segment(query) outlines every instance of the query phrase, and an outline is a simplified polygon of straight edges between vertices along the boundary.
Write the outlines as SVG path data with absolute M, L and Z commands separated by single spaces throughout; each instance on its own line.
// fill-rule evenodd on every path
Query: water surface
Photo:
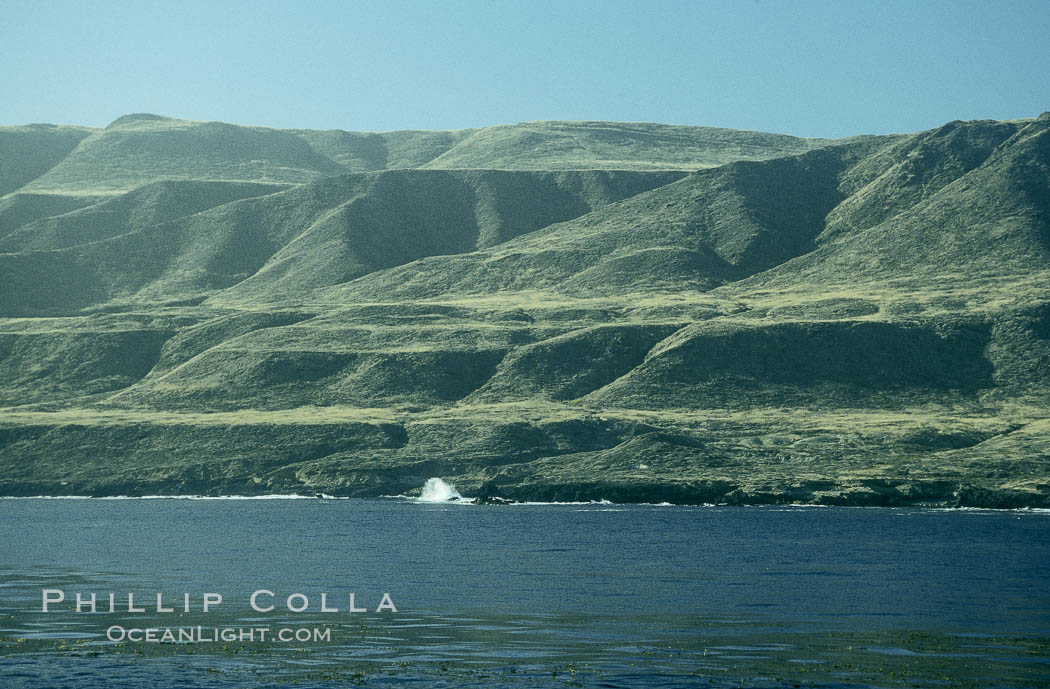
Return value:
M 1033 511 L 812 508 L 740 508 L 589 504 L 494 506 L 413 503 L 405 500 L 79 500 L 0 499 L 0 646 L 3 686 L 52 687 L 213 686 L 217 687 L 387 685 L 414 681 L 418 686 L 795 686 L 847 687 L 946 686 L 1050 686 L 1050 513 Z M 329 629 L 329 642 L 113 643 L 105 637 L 108 628 L 191 628 Z M 71 599 L 78 592 L 117 599 L 117 612 L 76 613 Z M 246 605 L 251 592 L 272 590 L 275 611 L 260 614 Z M 41 614 L 41 590 L 64 590 L 68 600 Z M 220 592 L 224 602 L 205 615 L 199 607 L 204 592 Z M 284 603 L 295 592 L 310 599 L 308 609 L 291 613 Z M 126 593 L 149 603 L 146 613 L 128 613 Z M 370 612 L 346 613 L 348 592 Z M 386 592 L 398 611 L 374 612 Z M 157 613 L 157 592 L 178 612 Z M 321 612 L 321 592 L 340 613 Z M 191 595 L 191 611 L 181 610 L 184 592 Z

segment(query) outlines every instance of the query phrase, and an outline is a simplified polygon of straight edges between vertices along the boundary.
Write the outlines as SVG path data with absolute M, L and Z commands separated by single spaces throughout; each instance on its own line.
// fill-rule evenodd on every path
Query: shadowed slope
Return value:
M 47 172 L 62 160 L 85 138 L 97 131 L 91 128 L 75 126 L 60 126 L 45 124 L 33 124 L 19 127 L 0 127 L 0 193 L 1 197 L 18 189 Z
M 945 325 L 939 328 L 919 325 L 840 321 L 832 323 L 704 323 L 688 327 L 651 351 L 644 364 L 587 398 L 602 406 L 653 408 L 676 407 L 719 407 L 740 408 L 777 405 L 894 406 L 968 394 L 993 387 L 991 364 L 983 357 L 989 334 L 973 328 Z
M 314 223 L 315 217 L 359 192 L 360 178 L 333 178 L 276 194 L 231 202 L 171 222 L 148 226 L 97 242 L 58 250 L 0 255 L 0 312 L 15 315 L 74 312 L 85 307 L 114 300 L 157 302 L 203 298 L 206 294 L 231 286 L 255 273 L 278 249 Z M 57 273 L 62 277 L 56 282 L 50 277 Z
M 769 283 L 780 286 L 813 280 L 849 283 L 859 278 L 880 279 L 953 271 L 957 276 L 1005 271 L 1013 275 L 1046 268 L 1050 259 L 1047 130 L 1050 115 L 1029 122 L 953 124 L 904 141 L 870 139 L 770 161 L 734 163 L 693 174 L 680 181 L 479 253 L 430 259 L 373 275 L 320 295 L 327 300 L 430 298 L 505 290 L 549 289 L 597 295 L 623 290 L 672 289 L 706 289 L 756 276 L 740 287 Z
M 1050 267 L 1050 113 L 1017 128 L 978 124 L 970 126 L 993 131 L 983 143 L 965 152 L 981 163 L 968 170 L 952 155 L 924 155 L 929 143 L 919 148 L 921 164 L 909 156 L 903 165 L 920 169 L 922 174 L 901 174 L 899 164 L 887 173 L 898 181 L 892 186 L 879 180 L 859 191 L 854 200 L 866 193 L 896 200 L 891 204 L 874 204 L 883 211 L 862 213 L 866 200 L 857 201 L 837 216 L 835 230 L 820 237 L 818 250 L 757 277 L 742 287 L 796 283 L 842 284 L 902 277 L 959 281 L 1030 274 Z M 950 142 L 965 125 L 949 125 L 936 132 Z M 859 228 L 849 224 L 860 215 Z M 1013 128 L 1018 130 L 1008 138 L 1002 137 Z M 1006 139 L 989 151 L 995 140 Z M 917 186 L 926 190 L 925 194 L 910 188 Z
M 120 330 L 105 330 L 73 332 L 68 331 L 15 334 L 0 333 L 0 403 L 14 405 L 50 400 L 60 400 L 115 390 L 131 384 L 144 376 L 155 364 L 163 344 L 171 335 L 171 331 L 152 329 Z
M 270 302 L 300 298 L 312 289 L 344 283 L 377 270 L 395 267 L 428 256 L 458 254 L 498 244 L 556 222 L 584 215 L 593 209 L 674 181 L 683 173 L 582 172 L 548 173 L 520 173 L 496 171 L 405 171 L 381 173 L 367 177 L 368 190 L 325 214 L 319 214 L 313 224 L 274 255 L 258 273 L 214 299 L 223 304 Z
M 225 304 L 250 304 L 302 299 L 312 288 L 329 286 L 426 256 L 467 252 L 572 217 L 675 180 L 683 173 L 582 172 L 532 173 L 453 171 L 397 171 L 329 178 L 278 192 L 273 185 L 191 182 L 158 182 L 96 206 L 29 224 L 0 242 L 0 249 L 49 249 L 0 255 L 0 313 L 18 315 L 66 313 L 116 300 L 125 303 L 196 299 L 232 287 L 216 301 Z M 57 282 L 50 276 L 57 270 L 65 277 Z
M 285 189 L 288 185 L 271 185 L 223 182 L 156 182 L 86 208 L 44 219 L 24 226 L 0 240 L 0 252 L 14 252 L 32 250 L 61 249 L 110 238 L 146 227 L 170 221 L 239 199 L 267 195 Z
M 432 298 L 444 294 L 476 294 L 502 290 L 551 289 L 598 295 L 624 290 L 665 289 L 706 289 L 762 271 L 813 249 L 813 240 L 823 229 L 823 218 L 844 198 L 838 188 L 838 177 L 875 143 L 862 142 L 764 162 L 741 162 L 695 173 L 680 180 L 565 223 L 558 224 L 480 252 L 460 256 L 432 258 L 388 272 L 378 273 L 318 296 L 328 300 Z
M 945 186 L 984 163 L 996 148 L 1025 125 L 1016 122 L 979 121 L 975 122 L 952 122 L 937 129 L 908 136 L 895 145 L 885 147 L 856 165 L 843 180 L 842 187 L 849 197 L 828 216 L 827 228 L 819 240 L 826 241 L 840 232 L 861 230 L 883 222 L 928 198 Z
M 339 130 L 292 130 L 305 140 L 314 150 L 341 165 L 349 172 L 367 172 L 391 169 L 419 168 L 444 153 L 476 130 L 440 131 L 400 131 L 380 133 L 354 132 Z
M 475 402 L 501 402 L 535 398 L 558 400 L 577 399 L 616 380 L 638 366 L 652 347 L 677 329 L 677 325 L 610 325 L 582 329 L 546 339 L 536 344 L 521 346 L 505 358 L 492 378 L 470 398 Z
M 110 194 L 99 195 L 77 194 L 54 194 L 12 193 L 0 199 L 0 239 L 5 238 L 16 230 L 35 221 L 65 214 L 112 198 Z

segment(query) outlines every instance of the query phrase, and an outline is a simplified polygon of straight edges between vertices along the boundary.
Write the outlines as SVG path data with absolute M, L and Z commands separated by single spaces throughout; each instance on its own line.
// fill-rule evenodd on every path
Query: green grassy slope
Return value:
M 158 180 L 224 180 L 299 183 L 343 172 L 343 167 L 317 153 L 300 137 L 286 131 L 256 127 L 244 127 L 215 122 L 200 122 L 170 119 L 152 115 L 140 114 L 123 117 L 85 139 L 56 166 L 23 188 L 27 191 L 59 191 L 80 190 L 101 191 L 126 190 Z
M 738 160 L 761 160 L 813 150 L 834 143 L 826 139 L 802 139 L 789 136 L 729 129 L 638 123 L 544 121 L 453 131 L 404 131 L 380 133 L 296 130 L 316 151 L 354 172 L 424 167 L 433 169 L 564 170 L 692 170 L 716 166 Z
M 737 160 L 761 160 L 803 152 L 828 145 L 831 141 L 820 139 L 801 139 L 788 136 L 727 129 L 677 126 L 641 123 L 575 122 L 548 121 L 486 128 L 474 131 L 439 156 L 427 163 L 426 167 L 443 169 L 472 168 L 526 170 L 587 169 L 621 169 L 692 170 L 720 165 Z
M 174 119 L 148 114 L 123 116 L 102 130 L 35 125 L 0 129 L 0 150 L 10 151 L 10 162 L 0 169 L 0 195 L 20 190 L 37 193 L 112 193 L 163 180 L 251 181 L 270 183 L 302 183 L 342 173 L 403 169 L 592 170 L 695 170 L 738 160 L 760 160 L 825 147 L 835 141 L 724 129 L 645 124 L 621 124 L 586 122 L 540 122 L 455 131 L 404 131 L 377 133 L 276 129 Z
M 1050 505 L 1050 115 L 1017 122 L 956 122 L 916 135 L 813 141 L 728 130 L 600 123 L 532 123 L 459 132 L 352 133 L 263 130 L 133 116 L 85 139 L 61 163 L 0 203 L 0 350 L 0 494 L 293 492 L 377 495 L 417 489 L 429 476 L 444 476 L 469 494 L 518 498 L 750 503 Z

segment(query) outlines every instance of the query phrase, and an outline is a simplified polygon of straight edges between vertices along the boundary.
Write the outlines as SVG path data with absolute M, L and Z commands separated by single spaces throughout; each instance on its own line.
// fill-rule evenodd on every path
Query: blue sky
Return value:
M 887 0 L 823 2 L 620 0 L 577 1 L 299 1 L 35 2 L 0 0 L 0 123 L 56 122 L 103 126 L 125 113 L 138 112 L 267 126 L 349 130 L 452 129 L 543 119 L 642 121 L 729 127 L 815 136 L 918 131 L 955 119 L 1033 117 L 1050 108 L 1050 0 L 957 2 Z

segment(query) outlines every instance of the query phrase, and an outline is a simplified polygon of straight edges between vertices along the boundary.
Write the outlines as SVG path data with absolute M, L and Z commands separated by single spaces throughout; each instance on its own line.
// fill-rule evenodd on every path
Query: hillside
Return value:
M 761 160 L 813 150 L 833 142 L 822 139 L 801 139 L 789 136 L 727 129 L 635 123 L 584 122 L 563 122 L 551 121 L 492 127 L 472 131 L 423 167 L 434 169 L 474 168 L 524 170 L 602 169 L 685 170 L 716 166 L 739 160 Z
M 45 124 L 35 124 L 26 126 L 0 127 L 0 150 L 4 154 L 0 161 L 0 197 L 12 193 L 43 174 L 65 159 L 78 144 L 93 133 L 92 129 L 85 127 L 60 126 Z
M 531 171 L 572 170 L 689 170 L 720 165 L 735 160 L 758 160 L 815 149 L 833 141 L 725 129 L 658 125 L 581 122 L 537 122 L 449 132 L 410 131 L 382 133 L 288 130 L 173 119 L 149 114 L 123 116 L 102 130 L 35 125 L 0 129 L 0 142 L 13 158 L 0 169 L 0 194 L 20 190 L 25 193 L 110 193 L 127 191 L 147 183 L 164 180 L 247 181 L 270 183 L 303 183 L 339 174 L 401 169 L 475 169 Z M 29 161 L 27 148 L 36 155 Z
M 416 490 L 431 475 L 453 480 L 464 494 L 522 499 L 599 499 L 684 502 L 1050 506 L 1050 113 L 1033 120 L 958 122 L 910 135 L 817 140 L 713 128 L 591 122 L 538 122 L 450 132 L 365 132 L 279 130 L 131 115 L 101 130 L 37 126 L 0 128 L 0 294 L 0 494 L 308 493 L 371 496 Z

